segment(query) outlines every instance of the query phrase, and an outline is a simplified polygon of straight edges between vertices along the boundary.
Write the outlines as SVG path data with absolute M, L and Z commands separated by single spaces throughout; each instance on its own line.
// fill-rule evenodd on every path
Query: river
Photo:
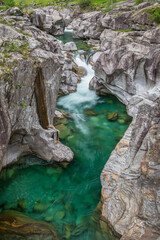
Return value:
M 84 67 L 88 73 L 84 76 L 79 84 L 76 92 L 60 98 L 57 104 L 58 109 L 66 111 L 71 117 L 64 122 L 57 123 L 57 129 L 64 129 L 64 132 L 60 134 L 60 140 L 65 144 L 71 148 L 74 153 L 74 158 L 71 164 L 66 167 L 57 164 L 51 165 L 46 165 L 44 161 L 34 156 L 28 156 L 22 159 L 18 164 L 3 170 L 0 176 L 0 212 L 4 209 L 14 209 L 24 212 L 30 216 L 40 220 L 46 221 L 54 225 L 60 233 L 62 239 L 77 240 L 111 240 L 115 239 L 111 232 L 107 230 L 105 224 L 100 219 L 100 204 L 98 205 L 101 195 L 100 174 L 112 151 L 122 136 L 130 123 L 131 119 L 127 115 L 125 107 L 118 99 L 111 95 L 103 96 L 97 96 L 95 91 L 89 90 L 89 83 L 94 75 L 94 71 L 92 67 L 83 56 L 84 51 L 81 49 L 74 53 L 73 57 L 78 66 Z M 64 41 L 72 40 L 71 32 L 67 32 L 60 38 Z M 116 117 L 114 121 L 108 120 L 108 117 L 114 113 Z M 77 40 L 76 44 L 80 44 L 80 40 Z

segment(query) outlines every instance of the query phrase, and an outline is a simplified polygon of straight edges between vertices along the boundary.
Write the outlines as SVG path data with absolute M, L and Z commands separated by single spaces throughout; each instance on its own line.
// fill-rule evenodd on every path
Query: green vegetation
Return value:
M 29 6 L 33 6 L 34 4 L 39 5 L 46 6 L 49 4 L 55 5 L 59 7 L 67 6 L 70 3 L 79 4 L 82 9 L 94 10 L 98 10 L 102 9 L 106 12 L 112 9 L 115 3 L 123 1 L 124 0 L 72 0 L 74 1 L 66 0 L 0 0 L 0 3 L 5 5 L 6 8 L 10 8 L 11 7 L 16 6 L 22 9 L 23 9 Z
M 156 7 L 154 8 L 149 9 L 146 11 L 150 13 L 150 15 L 151 19 L 157 23 L 160 23 L 160 7 Z
M 12 7 L 16 5 L 15 4 L 14 0 L 4 0 L 4 5 L 5 5 L 7 9 Z
M 135 0 L 135 5 L 137 5 L 143 2 L 143 0 Z
M 78 3 L 81 8 L 84 9 L 90 6 L 91 4 L 91 0 L 79 0 L 79 2 Z

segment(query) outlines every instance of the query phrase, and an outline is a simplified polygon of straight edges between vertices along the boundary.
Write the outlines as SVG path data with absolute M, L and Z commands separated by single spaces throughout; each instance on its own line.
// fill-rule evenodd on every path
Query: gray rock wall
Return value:
M 54 129 L 53 122 L 62 70 L 62 65 L 60 59 L 64 58 L 57 41 L 54 37 L 49 35 L 33 26 L 26 17 L 8 16 L 4 15 L 3 19 L 4 23 L 0 25 L 0 41 L 1 47 L 0 54 L 1 58 L 0 67 L 0 90 L 1 105 L 1 119 L 5 129 L 1 129 L 1 138 L 2 146 L 0 160 L 1 167 L 16 161 L 21 157 L 28 154 L 34 154 L 50 162 L 55 161 L 61 162 L 66 161 L 68 162 L 72 160 L 73 154 L 71 150 L 59 142 L 58 135 L 58 130 Z M 12 21 L 13 26 L 7 26 L 7 21 Z M 4 138 L 4 131 L 7 133 Z M 9 144 L 7 143 L 10 138 Z
M 97 94 L 112 94 L 118 97 L 122 102 L 126 104 L 128 114 L 132 116 L 133 120 L 125 134 L 112 153 L 103 170 L 101 175 L 102 191 L 102 200 L 103 204 L 102 211 L 102 218 L 123 240 L 154 239 L 159 239 L 160 235 L 160 183 L 159 179 L 160 173 L 160 153 L 159 151 L 160 139 L 160 46 L 159 35 L 160 37 L 160 28 L 153 24 L 145 24 L 147 31 L 128 31 L 130 32 L 113 31 L 113 29 L 125 27 L 126 21 L 119 21 L 120 27 L 116 24 L 116 18 L 112 18 L 114 11 L 105 15 L 102 19 L 102 26 L 112 29 L 105 29 L 100 36 L 101 44 L 101 51 L 98 58 L 94 61 L 95 76 L 90 83 L 90 88 L 96 90 Z M 129 9 L 131 15 L 136 13 L 135 7 Z M 137 7 L 142 10 L 146 5 L 142 4 Z M 132 4 L 130 0 L 126 4 Z

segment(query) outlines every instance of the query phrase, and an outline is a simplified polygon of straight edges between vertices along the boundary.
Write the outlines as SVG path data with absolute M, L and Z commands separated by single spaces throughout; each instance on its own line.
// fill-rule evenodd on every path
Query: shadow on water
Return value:
M 79 240 L 112 240 L 116 238 L 107 230 L 104 222 L 100 221 L 100 213 L 101 207 L 99 203 L 101 194 L 100 174 L 112 151 L 124 133 L 131 121 L 126 112 L 125 106 L 121 103 L 113 96 L 98 97 L 95 92 L 88 89 L 89 82 L 94 75 L 94 72 L 91 66 L 81 59 L 81 52 L 77 52 L 74 57 L 74 61 L 80 66 L 82 66 L 87 70 L 87 74 L 78 86 L 77 92 L 60 98 L 57 105 L 58 108 L 66 111 L 71 115 L 71 119 L 65 119 L 65 122 L 56 122 L 56 127 L 62 130 L 60 136 L 60 140 L 72 149 L 75 155 L 72 163 L 68 166 L 61 166 L 57 164 L 49 165 L 45 164 L 43 160 L 41 160 L 34 156 L 28 156 L 23 158 L 18 164 L 3 170 L 0 176 L 0 211 L 7 209 L 14 209 L 23 212 L 32 217 L 39 220 L 43 220 L 52 224 L 56 227 L 61 234 L 62 239 Z

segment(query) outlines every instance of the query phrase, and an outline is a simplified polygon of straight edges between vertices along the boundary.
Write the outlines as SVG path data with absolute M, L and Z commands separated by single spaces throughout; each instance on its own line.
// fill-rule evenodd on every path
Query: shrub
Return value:
M 14 0 L 4 0 L 4 3 L 7 9 L 15 6 L 15 4 Z
M 78 3 L 81 8 L 84 9 L 90 6 L 91 4 L 91 0 L 79 0 L 79 2 Z
M 152 8 L 147 10 L 147 13 L 148 11 L 151 15 L 152 20 L 158 23 L 160 23 L 160 7 L 155 7 L 157 8 Z
M 137 5 L 143 2 L 143 0 L 135 0 L 135 4 Z

